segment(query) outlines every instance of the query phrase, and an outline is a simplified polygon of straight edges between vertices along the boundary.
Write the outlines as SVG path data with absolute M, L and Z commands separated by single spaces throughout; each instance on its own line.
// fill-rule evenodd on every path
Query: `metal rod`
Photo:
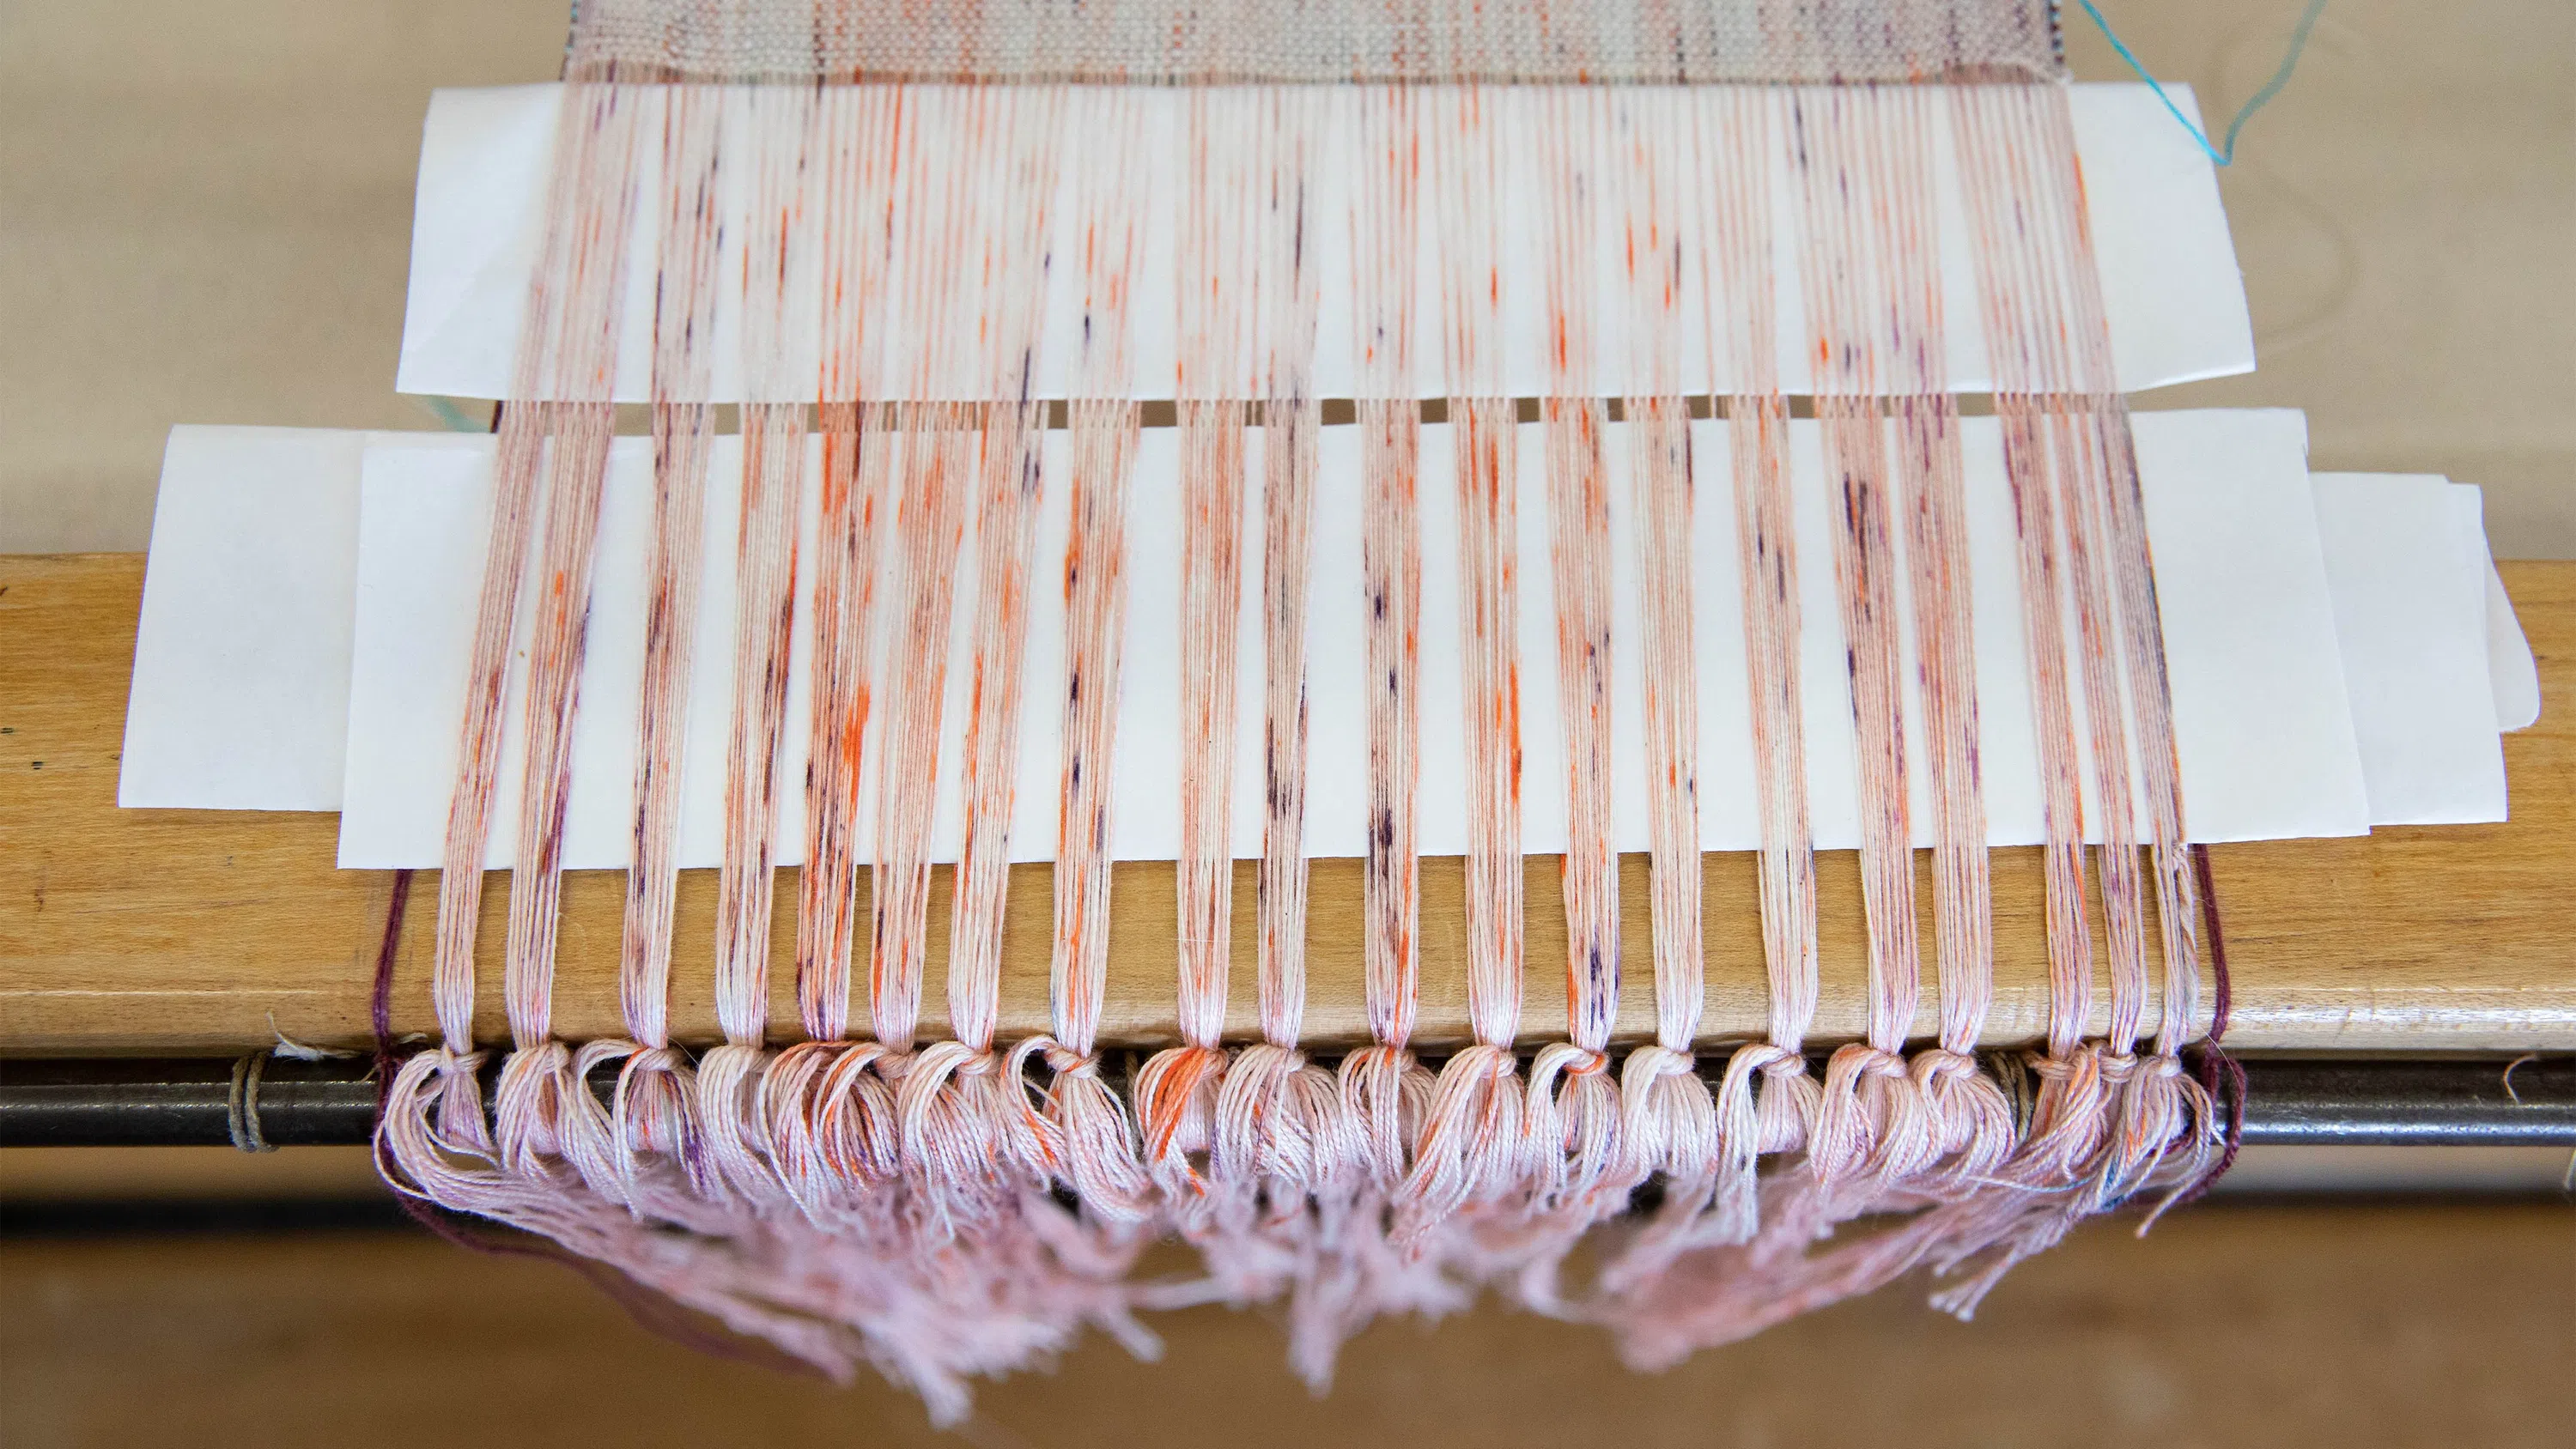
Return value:
M 2576 1146 L 2576 1057 L 2393 1059 L 2249 1059 L 2244 1141 L 2251 1144 Z
M 121 1146 L 244 1145 L 258 1139 L 274 1146 L 354 1144 L 371 1140 L 377 1116 L 378 1090 L 368 1061 L 261 1058 L 259 1078 L 235 1091 L 237 1058 L 0 1060 L 0 1146 Z
M 376 1121 L 378 1087 L 365 1060 L 182 1058 L 0 1061 L 0 1146 L 345 1145 L 369 1141 Z M 2576 1145 L 2576 1057 L 2462 1058 L 2431 1059 L 2249 1058 L 2244 1140 L 2249 1144 Z M 258 1060 L 256 1075 L 237 1067 Z

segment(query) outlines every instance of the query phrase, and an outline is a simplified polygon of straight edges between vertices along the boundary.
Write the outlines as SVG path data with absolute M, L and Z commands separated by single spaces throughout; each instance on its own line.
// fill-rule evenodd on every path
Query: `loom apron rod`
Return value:
M 0 1147 L 32 1146 L 351 1145 L 371 1140 L 379 1092 L 372 1064 L 362 1059 L 307 1060 L 208 1058 L 90 1058 L 0 1062 Z M 2576 1057 L 2464 1057 L 2400 1059 L 2249 1058 L 2244 1061 L 2248 1080 L 2244 1142 L 2263 1145 L 2576 1145 Z M 262 1060 L 254 1092 L 238 1090 L 240 1060 Z M 592 1083 L 604 1094 L 613 1070 Z

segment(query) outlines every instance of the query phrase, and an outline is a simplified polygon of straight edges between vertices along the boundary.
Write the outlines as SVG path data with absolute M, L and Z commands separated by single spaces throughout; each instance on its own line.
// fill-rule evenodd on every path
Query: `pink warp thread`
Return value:
M 1960 1280 L 1936 1301 L 1962 1314 L 2013 1264 L 2089 1214 L 2204 1180 L 2222 1132 L 2210 1091 L 2180 1069 L 2197 1020 L 2199 914 L 2126 404 L 2116 393 L 2063 93 L 2052 87 L 1190 87 L 1168 177 L 1145 133 L 1155 112 L 1121 86 L 744 86 L 741 93 L 639 77 L 614 18 L 577 32 L 476 609 L 431 984 L 442 1036 L 388 1078 L 379 1153 L 397 1186 L 524 1229 L 835 1376 L 866 1363 L 915 1388 L 944 1423 L 968 1411 L 967 1383 L 1060 1349 L 1086 1326 L 1152 1352 L 1138 1308 L 1284 1298 L 1297 1371 L 1320 1390 L 1341 1342 L 1378 1315 L 1451 1311 L 1492 1283 L 1526 1306 L 1603 1323 L 1637 1363 L 1661 1363 L 1928 1265 Z M 2016 530 L 2041 752 L 2052 1010 L 2030 1124 L 1974 1056 L 1992 992 L 1992 938 L 1958 409 L 1932 241 L 1935 120 L 1957 138 Z M 630 220 L 659 217 L 652 355 L 653 539 L 617 1039 L 553 1035 L 553 937 Z M 1169 285 L 1182 481 L 1177 1043 L 1144 1060 L 1126 1091 L 1099 1046 L 1108 950 L 1141 295 Z M 1819 993 L 1790 405 L 1780 380 L 1770 175 L 1791 168 L 1854 729 L 1870 1011 L 1818 1080 L 1805 1060 Z M 1433 1074 L 1412 1055 L 1422 926 L 1423 446 L 1416 322 L 1438 325 L 1455 491 L 1472 1040 Z M 1771 1019 L 1710 1084 L 1696 1059 L 1703 999 L 1698 675 L 1704 608 L 1740 611 L 1761 827 L 1758 891 Z M 1300 1045 L 1306 1001 L 1307 680 L 1317 668 L 1368 679 L 1364 958 L 1370 1044 L 1328 1071 Z M 1318 137 L 1354 127 L 1363 164 L 1350 182 L 1365 658 L 1310 658 L 1321 404 Z M 1062 589 L 1050 1033 L 996 1041 L 1034 590 Z M 694 1060 L 672 1044 L 670 966 L 682 760 L 692 730 L 727 730 L 715 1015 L 725 1041 Z M 745 375 L 727 721 L 691 720 L 718 297 L 738 295 Z M 1617 1060 L 1621 949 L 1612 706 L 1621 669 L 1641 680 L 1655 1039 Z M 1523 784 L 1563 792 L 1566 1027 L 1524 1062 Z M 475 944 L 505 711 L 526 712 L 503 980 L 511 1049 L 487 1115 L 474 1036 Z M 789 664 L 809 639 L 813 687 L 794 951 L 799 1041 L 769 1047 L 774 843 L 787 787 Z M 1546 374 L 1524 499 L 1522 385 L 1508 368 L 1506 157 L 1534 151 L 1546 180 L 1537 237 Z M 1258 717 L 1257 1041 L 1228 1041 L 1237 739 Z M 1523 780 L 1523 584 L 1550 609 L 1562 779 Z M 922 1040 L 943 768 L 960 782 L 944 1037 Z M 1722 600 L 1693 578 L 1697 469 L 1725 467 L 1741 589 Z M 1037 376 L 1047 277 L 1078 280 L 1059 455 Z M 1937 1039 L 1914 1034 L 1922 987 L 1913 841 L 1931 840 Z M 874 20 L 837 0 L 804 17 L 815 56 L 857 47 Z M 1178 187 L 1170 276 L 1153 275 L 1139 219 L 1155 186 Z M 2087 879 L 2098 881 L 2110 952 L 2107 1032 L 2093 1023 Z M 1696 333 L 1726 445 L 1702 450 L 1683 353 Z M 827 341 L 818 360 L 780 342 L 818 272 Z M 1590 1281 L 1571 1281 L 1575 1248 L 1650 1185 L 1660 1206 L 1610 1227 Z M 1198 1250 L 1203 1272 L 1134 1278 L 1164 1234 Z M 736 270 L 714 217 L 724 188 L 753 199 Z M 1626 396 L 1601 396 L 1604 315 L 1625 339 Z M 1519 576 L 1525 504 L 1552 544 L 1544 576 Z M 1062 490 L 1062 557 L 1040 556 L 1039 518 Z M 853 1037 L 850 973 L 867 951 L 866 1037 Z

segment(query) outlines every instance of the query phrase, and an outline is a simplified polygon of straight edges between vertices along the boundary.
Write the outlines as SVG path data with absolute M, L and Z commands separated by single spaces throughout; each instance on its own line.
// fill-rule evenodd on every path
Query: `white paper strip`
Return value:
M 2254 355 L 2242 287 L 2209 161 L 2143 85 L 2075 85 L 2072 114 L 2122 391 L 2251 370 Z M 507 391 L 538 242 L 559 86 L 438 91 L 429 109 L 418 181 L 411 277 L 398 387 L 406 392 L 492 397 Z M 1547 122 L 1536 87 L 1488 90 L 1505 142 L 1498 206 L 1504 218 L 1504 378 L 1516 396 L 1545 392 L 1550 374 L 1538 250 L 1544 181 L 1535 135 Z M 1314 386 L 1319 397 L 1356 395 L 1350 299 L 1356 88 L 1332 88 L 1315 111 L 1312 244 L 1324 299 Z M 1138 396 L 1175 396 L 1177 173 L 1185 131 L 1179 90 L 1149 87 L 1134 97 L 1148 112 L 1151 184 L 1142 197 L 1147 285 L 1135 300 Z M 1953 387 L 1985 391 L 1989 376 L 1947 107 L 1932 107 L 1937 230 Z M 648 400 L 659 206 L 636 207 L 616 390 L 621 401 Z M 1792 393 L 1810 386 L 1791 176 L 1784 148 L 1775 152 L 1771 190 L 1784 244 L 1777 251 L 1781 380 Z M 727 113 L 724 204 L 734 209 L 717 275 L 741 277 L 744 149 L 804 144 L 803 127 L 755 124 L 736 91 Z M 1043 397 L 1066 395 L 1078 314 L 1074 266 L 1055 265 L 1035 389 Z M 968 156 L 974 148 L 941 136 L 968 125 L 958 87 L 907 87 L 908 120 L 927 155 Z M 1682 391 L 1728 392 L 1736 381 L 1710 375 L 1697 267 L 1685 283 Z M 1630 107 L 1719 107 L 1718 89 L 1603 88 L 1596 107 L 1605 127 L 1619 125 Z M 715 401 L 744 397 L 737 298 L 725 294 L 715 308 Z M 1596 376 L 1605 395 L 1623 393 L 1629 354 L 1621 305 L 1602 305 L 1595 320 Z M 790 308 L 779 376 L 813 378 L 820 305 Z M 1437 225 L 1423 226 L 1417 338 L 1440 336 Z M 1058 119 L 1066 148 L 1128 143 L 1096 132 L 1097 96 L 1075 87 Z M 791 225 L 796 287 L 819 287 L 819 206 Z M 927 317 L 922 297 L 893 297 L 884 336 L 918 335 L 956 319 Z M 1625 298 L 1616 227 L 1601 227 L 1596 298 Z M 1779 148 L 1787 146 L 1789 108 L 1811 98 L 1796 87 L 1764 87 Z M 1418 395 L 1449 393 L 1438 347 L 1418 348 Z M 959 351 L 961 374 L 934 387 L 939 397 L 983 397 L 989 386 Z M 1077 207 L 1057 205 L 1056 258 L 1075 256 Z M 658 195 L 659 147 L 641 147 L 640 195 Z M 1002 123 L 1043 87 L 986 100 Z M 648 87 L 642 124 L 655 135 L 664 94 Z M 2178 106 L 2194 111 L 2187 88 L 2172 88 Z M 802 386 L 780 401 L 811 400 Z M 1248 377 L 1237 395 L 1260 394 Z
M 2211 840 L 2361 833 L 2369 819 L 2295 413 L 2183 413 L 2140 416 L 2138 442 L 2163 593 L 2191 831 Z M 453 769 L 454 734 L 489 487 L 482 440 L 440 438 L 423 447 L 380 442 L 367 453 L 342 864 L 369 867 L 434 863 Z M 1129 521 L 1131 596 L 1121 693 L 1113 848 L 1120 858 L 1169 858 L 1178 844 L 1177 453 L 1170 430 L 1147 431 Z M 647 440 L 629 439 L 613 453 L 576 753 L 566 862 L 579 869 L 625 863 L 650 464 Z M 2012 560 L 2011 510 L 1995 427 L 1975 418 L 1964 427 L 1991 839 L 2016 844 L 2040 838 L 2039 798 Z M 1704 844 L 1715 850 L 1757 843 L 1724 423 L 1696 424 Z M 1813 427 L 1791 429 L 1808 629 L 1804 647 L 1811 799 L 1820 846 L 1856 843 L 1857 810 L 1843 644 L 1831 595 L 1829 492 Z M 1454 854 L 1466 844 L 1457 650 L 1455 517 L 1447 427 L 1424 432 L 1424 852 Z M 1310 688 L 1319 760 L 1363 759 L 1355 433 L 1335 427 L 1323 433 Z M 1554 604 L 1548 595 L 1543 433 L 1523 428 L 1521 543 L 1525 844 L 1535 854 L 1564 847 L 1563 750 L 1553 699 Z M 706 600 L 680 847 L 685 864 L 714 862 L 722 744 L 706 722 L 721 717 L 738 451 L 724 439 L 710 469 Z M 1052 857 L 1059 736 L 1061 590 L 1035 590 L 1013 855 Z M 1365 839 L 1356 770 L 1327 766 L 1309 806 L 1309 849 L 1316 855 L 1358 855 Z M 1237 755 L 1235 852 L 1258 854 L 1257 680 L 1247 672 Z M 1623 753 L 1613 819 L 1622 849 L 1644 847 L 1644 790 L 1634 750 Z M 1060 567 L 1062 435 L 1050 436 L 1042 577 Z M 1640 712 L 1637 678 L 1614 655 L 1614 720 Z M 954 797 L 959 709 L 950 709 L 942 758 L 942 796 Z M 779 823 L 780 860 L 797 860 L 802 823 L 791 807 Z M 787 778 L 801 778 L 803 711 L 791 708 Z M 937 851 L 954 855 L 958 809 L 946 798 Z M 1612 427 L 1613 465 L 1625 464 L 1625 428 Z M 505 771 L 498 808 L 506 812 L 517 781 Z M 1620 496 L 1611 536 L 1627 528 Z
M 2484 577 L 2485 610 L 2490 678 L 2500 730 L 2509 734 L 2532 727 L 2540 717 L 2542 702 L 2536 657 L 2519 623 L 2482 529 L 2482 506 L 2475 510 L 2480 526 L 2476 543 Z M 2453 485 L 2472 496 L 2478 491 L 2469 485 Z
M 2141 413 L 2132 421 L 2168 657 L 2187 835 L 2205 841 L 2360 834 L 2370 821 L 2308 477 L 2304 415 L 2287 410 Z
M 2434 475 L 2320 474 L 2315 479 L 2316 503 L 2373 821 L 2382 823 L 2439 824 L 2501 820 L 2506 816 L 2506 784 L 2487 646 L 2487 558 L 2477 493 Z
M 367 438 L 359 432 L 265 428 L 178 427 L 168 439 L 142 600 L 119 780 L 119 805 L 150 808 L 332 810 L 340 807 L 351 652 L 358 499 L 353 486 Z
M 454 744 L 455 699 L 432 665 L 461 672 L 463 612 L 480 558 L 489 440 L 451 435 L 190 428 L 173 433 L 149 573 L 120 793 L 122 804 L 176 808 L 340 809 L 343 741 L 362 806 L 346 825 L 352 862 L 433 862 Z M 2206 510 L 2251 488 L 2258 538 L 2298 533 L 2275 467 L 2295 454 L 2295 420 L 2278 415 L 2140 414 L 2137 421 L 2181 706 L 2191 700 L 2212 640 L 2232 655 L 2236 690 L 2279 668 L 2314 675 L 2316 615 L 2259 583 L 2279 570 Z M 1355 852 L 1364 788 L 1365 734 L 1363 696 L 1334 667 L 1362 654 L 1356 437 L 1350 428 L 1323 430 L 1313 567 L 1310 840 L 1318 855 Z M 644 540 L 642 439 L 622 444 L 607 501 L 572 826 L 584 862 L 617 861 L 631 756 Z M 2495 737 L 2455 728 L 2402 753 L 2363 747 L 2406 727 L 2414 689 L 2369 686 L 2390 667 L 2467 678 L 2461 648 L 2531 664 L 2509 607 L 2489 602 L 2484 630 L 2431 653 L 2411 616 L 2345 608 L 2336 626 L 2365 793 L 2384 801 L 2493 768 Z M 2038 808 L 2007 510 L 1993 430 L 1972 419 L 1966 429 L 1980 698 L 1990 808 L 1997 842 L 2035 837 Z M 1723 425 L 1701 424 L 1694 442 L 1701 476 L 1694 551 L 1717 586 L 1698 589 L 1705 824 L 1710 849 L 1749 846 L 1751 777 Z M 2365 560 L 2352 543 L 2383 547 L 2390 530 L 2368 525 L 2368 478 L 2331 478 L 2319 486 L 2321 566 L 2339 608 L 2360 588 L 2436 597 L 2494 587 L 2469 488 L 2451 486 L 2448 545 Z M 683 817 L 690 859 L 712 861 L 719 813 L 739 452 L 724 439 L 710 480 L 708 573 Z M 2184 713 L 2182 742 L 2194 834 L 2257 834 L 2281 787 L 2256 764 L 2321 757 L 2278 702 L 2210 726 Z M 1176 707 L 1177 664 L 1132 642 L 1122 701 L 1120 855 L 1168 857 L 1178 839 L 1168 720 Z M 1824 629 L 1808 651 L 1820 826 L 1849 837 L 1848 728 L 1837 641 Z M 1446 428 L 1426 433 L 1424 496 L 1432 516 L 1425 659 L 1454 659 L 1455 612 Z M 1032 701 L 1061 674 L 1061 593 L 1049 583 L 1065 544 L 1064 489 L 1050 486 L 1041 517 L 1028 675 Z M 1024 859 L 1051 852 L 1059 748 L 1052 717 L 1033 706 L 1020 770 L 1015 840 Z M 1551 691 L 1532 688 L 1527 734 L 1531 850 L 1563 830 Z M 1614 666 L 1615 818 L 1624 838 L 1642 831 L 1638 677 Z M 1426 751 L 1427 850 L 1457 850 L 1464 835 L 1454 748 Z M 1524 678 L 1543 683 L 1552 664 L 1545 568 L 1524 563 Z M 1178 483 L 1170 433 L 1150 430 L 1139 480 L 1139 513 L 1170 512 Z M 1455 731 L 1455 671 L 1430 668 L 1428 729 Z M 1137 627 L 1149 631 L 1172 571 L 1145 567 L 1139 546 Z M 954 844 L 955 707 L 943 752 L 941 837 Z M 361 727 L 352 735 L 352 639 L 361 613 L 368 636 Z M 361 468 L 368 480 L 369 589 L 358 594 Z M 1258 800 L 1258 765 L 1249 744 L 1238 754 L 1237 804 Z M 2232 762 L 2260 788 L 2219 794 L 2203 776 Z M 1807 558 L 1824 558 L 1823 514 L 1810 504 L 1799 540 Z M 1802 499 L 1821 497 L 1811 441 L 1800 441 Z M 2200 483 L 2173 474 L 2190 451 L 2218 455 Z M 799 845 L 802 800 L 788 792 L 781 847 Z M 1636 601 L 1620 590 L 1613 638 L 1634 638 Z M 2185 577 L 2237 591 L 2196 604 L 2182 596 Z M 802 762 L 803 646 L 790 748 Z M 1614 478 L 1624 478 L 1625 429 L 1609 433 Z M 1249 854 L 1257 827 L 1246 807 L 1235 832 Z M 1243 720 L 1258 719 L 1257 681 L 1242 697 Z M 1817 592 L 1810 617 L 1831 620 L 1830 596 Z M 2286 691 L 2290 704 L 2315 694 L 2312 679 Z M 373 638 L 409 639 L 379 655 Z

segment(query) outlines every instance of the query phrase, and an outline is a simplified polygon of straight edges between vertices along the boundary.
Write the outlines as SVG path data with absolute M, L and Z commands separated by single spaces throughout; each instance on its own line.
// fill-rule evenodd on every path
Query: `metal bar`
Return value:
M 2576 1057 L 2533 1057 L 2510 1059 L 2255 1059 L 2246 1061 L 2248 1085 L 2244 1141 L 2250 1144 L 2370 1145 L 2576 1145 Z
M 354 1144 L 372 1139 L 379 1095 L 368 1061 L 307 1060 L 254 1058 L 0 1060 L 0 1146 L 241 1146 L 260 1139 L 273 1146 Z M 238 1060 L 259 1060 L 258 1078 L 235 1088 Z
M 358 1144 L 370 1140 L 376 1118 L 377 1088 L 369 1061 L 259 1059 L 255 1078 L 231 1058 L 0 1060 L 0 1146 L 277 1145 Z M 2249 1059 L 2244 1139 L 2248 1144 L 2576 1145 L 2576 1057 L 2480 1058 L 2432 1059 Z

